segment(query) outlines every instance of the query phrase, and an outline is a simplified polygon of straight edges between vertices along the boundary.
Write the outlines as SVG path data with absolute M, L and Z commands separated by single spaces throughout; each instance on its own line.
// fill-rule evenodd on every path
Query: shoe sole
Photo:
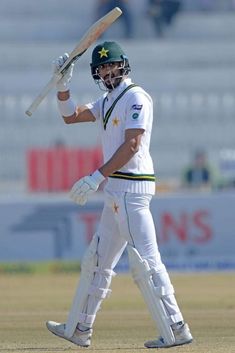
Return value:
M 52 329 L 48 327 L 47 322 L 46 324 L 47 328 L 51 333 L 60 338 L 62 338 L 78 346 L 86 348 L 90 346 L 91 345 L 85 345 L 74 342 L 68 338 L 55 332 L 51 330 Z
M 169 348 L 179 346 L 180 346 L 192 343 L 193 341 L 193 339 L 192 339 L 190 340 L 189 340 L 185 342 L 180 343 L 172 345 L 159 346 L 149 347 L 145 345 L 144 346 L 149 349 L 154 349 Z

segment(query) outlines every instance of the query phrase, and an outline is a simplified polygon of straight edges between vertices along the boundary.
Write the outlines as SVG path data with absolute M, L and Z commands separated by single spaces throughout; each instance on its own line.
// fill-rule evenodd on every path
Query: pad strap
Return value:
M 110 289 L 102 288 L 97 288 L 96 286 L 92 285 L 91 285 L 89 289 L 88 294 L 94 296 L 98 298 L 103 299 L 108 295 L 110 295 L 112 291 Z
M 89 315 L 85 313 L 79 313 L 77 319 L 78 317 L 78 322 L 84 324 L 89 324 L 87 325 L 92 326 L 95 320 L 96 315 Z

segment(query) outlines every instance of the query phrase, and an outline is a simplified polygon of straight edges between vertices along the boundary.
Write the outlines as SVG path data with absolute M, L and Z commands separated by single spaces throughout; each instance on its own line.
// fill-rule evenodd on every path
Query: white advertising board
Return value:
M 170 270 L 224 270 L 235 269 L 235 193 L 217 193 L 213 194 L 174 194 L 154 197 L 151 204 L 151 208 L 157 232 L 157 239 L 164 263 Z M 102 199 L 92 199 L 87 205 L 80 207 L 74 204 L 66 198 L 44 196 L 46 197 L 31 197 L 15 200 L 0 200 L 0 222 L 1 226 L 0 239 L 0 262 L 13 262 L 44 261 L 56 259 L 71 260 L 80 260 L 96 229 L 102 209 Z M 128 270 L 128 260 L 125 252 L 116 269 Z

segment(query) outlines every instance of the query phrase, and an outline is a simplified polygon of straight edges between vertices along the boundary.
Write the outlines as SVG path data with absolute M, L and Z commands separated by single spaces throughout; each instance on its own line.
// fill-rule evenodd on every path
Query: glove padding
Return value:
M 92 175 L 86 176 L 82 178 L 74 184 L 70 192 L 70 196 L 72 200 L 76 203 L 80 205 L 84 205 L 87 201 L 89 195 L 97 191 L 101 182 L 105 180 L 105 177 L 98 171 L 100 170 L 96 170 Z
M 66 71 L 63 76 L 57 83 L 56 85 L 57 91 L 62 92 L 67 91 L 69 88 L 69 84 L 71 80 L 73 72 L 74 64 L 73 62 Z M 63 66 L 66 60 L 68 59 L 69 55 L 68 53 L 64 53 L 63 56 L 61 56 L 56 59 L 52 62 L 54 75 L 55 74 L 57 74 L 62 66 Z

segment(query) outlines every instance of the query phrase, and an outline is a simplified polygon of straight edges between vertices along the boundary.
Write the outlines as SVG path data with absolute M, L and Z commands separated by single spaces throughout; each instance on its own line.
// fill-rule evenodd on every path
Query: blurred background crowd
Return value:
M 75 0 L 20 0 L 0 0 L 0 51 L 1 55 L 0 68 L 1 81 L 0 90 L 0 166 L 0 193 L 64 192 L 68 190 L 75 180 L 93 170 L 99 165 L 101 158 L 97 130 L 93 124 L 84 126 L 65 126 L 57 111 L 55 94 L 51 93 L 39 107 L 31 119 L 23 113 L 51 76 L 51 61 L 66 51 L 71 51 L 90 25 L 113 7 L 118 6 L 123 10 L 123 15 L 101 38 L 118 40 L 128 55 L 131 64 L 133 81 L 143 86 L 153 97 L 155 109 L 153 134 L 151 150 L 158 179 L 157 188 L 159 192 L 185 190 L 201 190 L 205 191 L 231 189 L 235 188 L 235 45 L 235 0 L 134 0 L 124 1 L 104 0 L 87 0 L 81 3 Z M 91 78 L 89 66 L 91 54 L 91 49 L 84 54 L 76 65 L 72 85 L 74 99 L 84 103 L 94 99 L 101 94 Z

